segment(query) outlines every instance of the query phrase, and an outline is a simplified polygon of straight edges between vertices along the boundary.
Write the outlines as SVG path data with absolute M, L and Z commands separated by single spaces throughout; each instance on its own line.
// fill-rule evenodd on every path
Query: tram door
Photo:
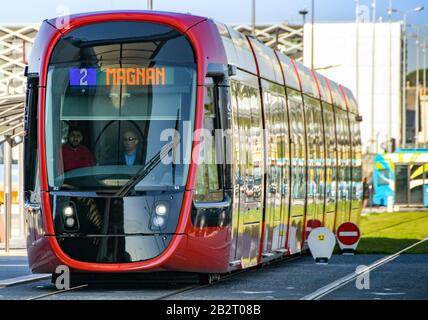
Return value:
M 306 176 L 306 158 L 305 156 L 306 148 L 302 99 L 300 92 L 287 88 L 287 94 L 289 113 L 290 131 L 291 153 L 291 185 L 290 190 L 291 194 L 290 211 L 289 225 L 287 245 L 290 253 L 293 254 L 301 251 L 303 244 L 303 227 L 305 211 Z
M 335 228 L 336 228 L 343 223 L 349 221 L 350 205 L 349 195 L 350 163 L 350 156 L 349 135 L 346 111 L 337 108 L 336 115 L 337 143 L 338 145 L 338 198 Z
M 240 71 L 238 77 L 247 80 L 246 82 L 232 82 L 232 96 L 234 151 L 234 172 L 235 180 L 233 218 L 233 251 L 230 257 L 234 257 L 234 261 L 240 261 L 243 268 L 256 265 L 258 261 L 262 225 L 264 184 L 263 179 L 264 170 L 263 155 L 263 137 L 261 107 L 257 78 Z
M 324 176 L 324 138 L 322 128 L 322 122 L 321 107 L 319 101 L 304 95 L 307 141 L 308 177 L 308 187 L 306 217 L 306 227 L 308 227 L 308 221 L 312 219 L 319 220 L 321 223 L 324 219 L 324 189 L 325 185 Z
M 335 123 L 334 118 L 333 107 L 331 104 L 323 103 L 325 137 L 327 154 L 326 157 L 326 196 L 325 207 L 324 226 L 334 231 L 334 229 L 336 206 L 337 182 L 337 159 L 336 136 Z
M 351 192 L 351 215 L 349 220 L 359 225 L 360 216 L 362 207 L 362 169 L 361 164 L 361 146 L 360 141 L 361 141 L 359 121 L 358 123 L 355 119 L 355 114 L 349 114 L 351 130 L 352 152 L 351 162 L 352 168 L 352 174 L 351 179 L 352 183 Z
M 306 223 L 310 220 L 316 219 L 316 212 L 317 204 L 315 195 L 317 186 L 316 175 L 316 164 L 315 166 L 317 151 L 318 147 L 317 147 L 314 112 L 316 100 L 306 96 L 304 96 L 304 102 L 305 118 L 307 152 L 307 186 L 306 217 Z
M 268 255 L 278 250 L 285 249 L 289 209 L 289 163 L 288 124 L 285 93 L 283 87 L 262 80 L 263 94 L 263 104 L 266 133 L 266 194 L 264 228 L 263 253 Z

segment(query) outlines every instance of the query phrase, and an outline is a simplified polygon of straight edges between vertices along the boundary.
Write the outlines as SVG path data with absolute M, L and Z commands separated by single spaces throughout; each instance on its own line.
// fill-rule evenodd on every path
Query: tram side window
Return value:
M 361 142 L 360 131 L 358 122 L 354 121 L 352 125 L 353 129 L 352 139 L 353 141 L 353 150 L 354 148 L 353 157 L 353 166 L 352 170 L 353 180 L 353 198 L 357 200 L 362 200 L 362 179 L 361 156 Z
M 324 151 L 325 137 L 323 134 L 323 123 L 322 119 L 321 108 L 317 107 L 314 114 L 315 122 L 316 135 L 317 155 L 316 159 L 317 185 L 316 183 L 317 191 L 316 196 L 322 199 L 324 196 L 325 187 L 324 172 L 324 167 L 326 154 L 325 156 Z
M 352 159 L 351 140 L 349 129 L 350 130 L 348 118 L 346 113 L 345 111 L 343 112 L 344 120 L 343 118 L 344 126 L 345 150 L 346 150 L 345 157 L 345 173 L 346 199 L 349 200 L 351 195 L 351 163 Z
M 342 136 L 343 132 L 342 127 L 342 122 L 340 117 L 338 113 L 340 111 L 335 111 L 335 115 L 336 119 L 335 123 L 336 125 L 337 147 L 337 166 L 336 177 L 337 189 L 338 199 L 341 199 L 342 195 L 342 183 L 343 177 L 342 179 L 343 151 L 343 141 Z
M 317 154 L 316 132 L 315 123 L 315 102 L 309 97 L 305 96 L 304 100 L 305 102 L 305 115 L 307 138 L 308 162 L 307 166 L 308 174 L 308 196 L 312 197 L 315 196 L 315 190 L 318 185 L 315 165 Z
M 239 158 L 240 187 L 242 195 L 240 197 L 241 203 L 245 202 L 251 199 L 251 198 L 254 193 L 254 178 L 252 166 L 250 138 L 251 116 L 249 99 L 250 95 L 248 86 L 240 83 L 238 93 L 238 117 L 239 151 Z
M 259 93 L 257 89 L 252 88 L 248 87 L 249 91 L 250 104 L 251 116 L 251 125 L 249 134 L 250 136 L 250 156 L 252 167 L 252 173 L 254 181 L 253 194 L 253 199 L 260 200 L 262 193 L 263 159 L 263 142 L 262 121 L 262 117 L 260 104 Z M 251 181 L 251 178 L 248 180 Z
M 306 164 L 305 155 L 305 134 L 304 121 L 302 109 L 302 102 L 300 93 L 289 88 L 287 91 L 288 96 L 288 100 L 290 120 L 290 126 L 294 152 L 292 162 L 292 189 L 294 199 L 304 199 L 305 197 L 306 180 L 305 173 Z
M 24 191 L 34 191 L 37 187 L 38 171 L 37 132 L 37 117 L 38 95 L 38 78 L 29 78 L 27 86 L 25 110 L 25 128 L 26 134 L 24 138 L 24 151 L 25 163 L 32 164 L 27 169 L 27 173 L 24 180 Z M 3 154 L 2 156 L 1 163 L 3 163 Z
M 338 109 L 338 117 L 340 125 L 340 129 L 341 134 L 340 145 L 341 151 L 339 161 L 339 179 L 341 187 L 340 188 L 340 199 L 347 200 L 348 198 L 348 162 L 349 154 L 348 156 L 349 149 L 347 145 L 348 141 L 348 135 L 346 131 L 347 129 L 346 115 L 345 111 Z
M 249 80 L 249 86 L 245 83 L 240 83 L 237 92 L 238 101 L 237 116 L 237 135 L 240 137 L 235 141 L 239 142 L 237 158 L 238 166 L 237 177 L 240 187 L 240 202 L 244 203 L 262 200 L 263 188 L 263 143 L 262 120 L 261 108 L 259 92 L 251 81 L 256 79 L 254 78 Z
M 218 128 L 218 118 L 216 112 L 216 105 L 215 103 L 216 95 L 214 86 L 207 86 L 205 90 L 204 115 L 203 126 L 200 139 L 202 146 L 201 158 L 199 161 L 197 172 L 194 200 L 199 202 L 208 201 L 219 201 L 223 200 L 223 195 L 220 178 L 221 176 L 221 165 L 218 161 L 218 156 L 215 138 L 215 129 Z
M 331 109 L 331 105 L 324 105 L 325 126 L 325 130 L 327 157 L 327 193 L 326 195 L 328 202 L 335 202 L 336 192 L 336 151 L 335 153 L 336 145 L 335 133 L 334 122 L 334 116 Z
M 289 165 L 288 160 L 289 158 L 287 141 L 288 135 L 288 130 L 285 109 L 285 98 L 276 94 L 265 90 L 264 95 L 265 103 L 264 107 L 265 113 L 265 122 L 267 137 L 267 155 L 268 183 L 267 187 L 268 193 L 277 194 L 288 194 L 289 169 L 287 169 Z M 275 207 L 280 204 L 275 203 Z

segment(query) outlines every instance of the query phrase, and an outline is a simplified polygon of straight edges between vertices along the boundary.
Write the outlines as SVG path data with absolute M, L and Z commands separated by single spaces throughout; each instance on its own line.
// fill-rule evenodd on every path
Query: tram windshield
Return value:
M 58 190 L 89 190 L 110 189 L 119 190 L 143 171 L 147 174 L 133 187 L 134 191 L 161 188 L 181 188 L 186 182 L 191 149 L 196 89 L 196 65 L 190 42 L 181 34 L 168 26 L 139 22 L 110 22 L 95 24 L 79 28 L 63 37 L 54 49 L 48 71 L 46 98 L 45 138 L 49 187 Z M 161 158 L 149 171 L 144 169 L 160 154 Z M 173 140 L 174 148 L 170 148 Z

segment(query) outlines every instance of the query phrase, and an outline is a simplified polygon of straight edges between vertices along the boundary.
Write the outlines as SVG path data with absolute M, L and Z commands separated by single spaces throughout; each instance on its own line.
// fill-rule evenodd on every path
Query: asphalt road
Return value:
M 230 299 L 243 300 L 271 299 L 288 300 L 300 299 L 337 280 L 349 274 L 354 273 L 357 267 L 362 265 L 366 266 L 384 257 L 383 255 L 362 255 L 348 256 L 334 255 L 328 265 L 316 265 L 311 256 L 304 256 L 288 261 L 284 261 L 238 274 L 207 287 L 200 287 L 170 296 L 166 299 L 173 300 L 226 300 Z M 322 297 L 322 299 L 342 300 L 365 299 L 428 299 L 428 255 L 402 255 L 394 260 L 370 272 L 364 283 L 367 289 L 358 288 L 355 280 L 336 290 Z M 91 286 L 42 298 L 52 300 L 77 299 L 111 300 L 122 299 L 154 299 L 177 290 L 188 288 L 189 284 L 163 284 L 157 285 L 137 284 L 133 286 L 109 287 L 95 287 Z M 0 288 L 0 299 L 26 299 L 57 292 L 56 288 L 47 279 L 9 287 Z M 0 280 L 16 277 L 30 273 L 26 264 L 26 257 L 0 257 Z
M 339 289 L 323 297 L 322 299 L 340 300 L 345 299 L 349 300 L 360 299 L 381 300 L 390 299 L 399 300 L 403 299 L 428 300 L 428 255 L 401 255 L 394 260 L 370 272 L 369 276 L 365 281 L 368 285 L 364 288 L 360 290 L 356 289 L 355 283 L 350 283 Z
M 27 257 L 23 256 L 0 256 L 0 281 L 3 280 L 31 274 L 31 272 L 28 267 Z
M 378 255 L 362 255 L 348 256 L 334 255 L 328 265 L 319 265 L 315 264 L 313 259 L 309 256 L 300 257 L 292 261 L 286 261 L 250 271 L 239 276 L 219 283 L 214 286 L 184 293 L 171 297 L 171 299 L 184 299 L 188 300 L 203 299 L 280 299 L 294 300 L 300 299 L 322 287 L 350 273 L 353 273 L 359 265 L 369 264 L 384 256 Z

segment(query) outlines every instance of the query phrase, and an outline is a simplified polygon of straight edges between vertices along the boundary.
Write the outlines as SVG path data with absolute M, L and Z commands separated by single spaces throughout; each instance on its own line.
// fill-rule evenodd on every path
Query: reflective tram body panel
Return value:
M 262 103 L 264 126 L 264 161 L 265 165 L 264 172 L 265 190 L 264 195 L 263 231 L 262 235 L 263 243 L 260 249 L 260 262 L 287 252 L 286 242 L 289 220 L 289 210 L 290 188 L 289 184 L 290 166 L 289 143 L 288 138 L 289 134 L 286 96 L 283 84 L 283 77 L 280 64 L 273 50 L 254 39 L 248 38 L 253 51 L 257 65 L 258 75 L 260 79 L 260 88 Z
M 361 137 L 359 122 L 357 118 L 358 114 L 358 107 L 355 98 L 349 89 L 340 85 L 341 92 L 344 95 L 347 106 L 348 112 L 351 152 L 351 178 L 350 176 L 351 183 L 350 192 L 351 208 L 349 220 L 357 224 L 358 226 L 362 208 L 362 195 L 363 191 L 362 182 L 362 160 Z
M 287 104 L 288 117 L 289 121 L 290 167 L 290 193 L 289 216 L 287 239 L 287 249 L 290 254 L 294 254 L 301 251 L 304 243 L 303 241 L 305 209 L 306 179 L 306 150 L 303 105 L 302 101 L 300 79 L 292 60 L 283 54 L 277 53 L 277 57 L 280 62 L 284 80 L 286 86 Z
M 296 62 L 296 66 L 299 73 L 299 78 L 301 79 L 304 104 L 306 135 L 307 157 L 307 191 L 306 214 L 305 226 L 309 231 L 314 221 L 318 221 L 322 223 L 324 214 L 324 176 L 325 172 L 324 163 L 324 140 L 322 126 L 322 113 L 319 92 L 316 82 L 310 70 L 302 65 Z M 307 234 L 305 231 L 305 241 Z
M 335 231 L 339 225 L 345 222 L 349 221 L 350 211 L 350 190 L 351 182 L 350 178 L 351 164 L 351 151 L 349 127 L 349 122 L 345 98 L 340 89 L 338 84 L 330 80 L 329 84 L 332 94 L 333 105 L 335 114 L 336 133 L 337 141 L 337 153 L 338 159 L 337 166 L 338 170 L 337 175 L 337 208 L 335 226 Z
M 29 173 L 25 185 L 29 225 L 28 250 L 30 267 L 33 272 L 53 272 L 57 265 L 66 264 L 75 272 L 181 271 L 203 273 L 219 273 L 252 266 L 284 255 L 302 252 L 311 228 L 323 225 L 333 230 L 346 221 L 358 222 L 361 209 L 361 152 L 357 106 L 351 92 L 253 39 L 245 36 L 224 25 L 202 17 L 166 13 L 129 11 L 74 15 L 65 27 L 52 20 L 44 22 L 37 37 L 29 66 L 27 106 L 29 136 L 25 140 Z M 92 164 L 67 170 L 64 150 L 71 142 L 70 134 L 77 126 L 80 130 L 82 143 L 93 155 Z M 132 157 L 124 153 L 132 142 L 137 145 Z M 160 163 L 168 157 L 180 161 L 166 164 Z M 176 146 L 174 132 L 178 132 L 181 144 Z

